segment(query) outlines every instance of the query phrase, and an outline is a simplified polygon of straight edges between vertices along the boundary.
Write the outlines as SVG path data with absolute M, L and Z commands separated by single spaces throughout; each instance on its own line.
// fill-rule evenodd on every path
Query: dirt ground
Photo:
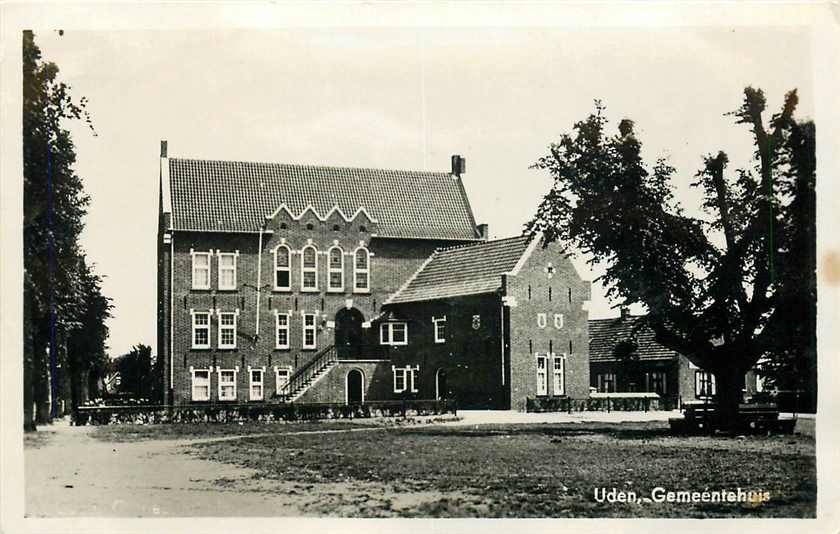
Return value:
M 236 439 L 240 436 L 199 439 L 154 440 L 125 443 L 108 443 L 92 438 L 97 427 L 73 427 L 60 423 L 27 439 L 25 449 L 26 517 L 98 517 L 289 516 L 357 515 L 368 510 L 375 516 L 388 509 L 398 516 L 400 508 L 411 508 L 442 497 L 436 492 L 397 492 L 387 484 L 353 481 L 318 484 L 318 492 L 310 492 L 314 485 L 265 479 L 255 470 L 197 458 L 185 451 L 195 444 Z M 353 432 L 378 432 L 384 428 L 357 428 Z M 307 433 L 329 433 L 335 430 L 317 431 Z

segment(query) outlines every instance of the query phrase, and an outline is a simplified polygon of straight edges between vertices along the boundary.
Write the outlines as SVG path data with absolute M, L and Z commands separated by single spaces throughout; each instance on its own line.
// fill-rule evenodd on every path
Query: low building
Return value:
M 619 317 L 589 320 L 590 341 L 589 345 L 590 367 L 590 384 L 593 391 L 606 393 L 641 392 L 657 393 L 675 407 L 685 402 L 710 399 L 716 394 L 716 380 L 712 373 L 705 371 L 689 361 L 687 357 L 657 342 L 653 330 L 644 324 L 644 316 L 631 315 L 624 307 Z M 756 393 L 756 381 L 754 373 L 750 371 L 746 379 L 745 399 Z

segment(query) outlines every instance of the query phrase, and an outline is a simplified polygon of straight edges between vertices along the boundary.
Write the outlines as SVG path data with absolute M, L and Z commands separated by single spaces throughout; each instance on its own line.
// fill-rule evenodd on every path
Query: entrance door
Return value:
M 335 323 L 335 342 L 338 358 L 357 358 L 361 357 L 363 333 L 362 325 L 364 318 L 361 312 L 354 308 L 349 309 L 343 308 L 336 314 Z
M 346 380 L 347 402 L 349 404 L 359 404 L 364 402 L 364 378 L 363 373 L 359 370 L 355 369 L 348 372 Z
M 448 397 L 448 392 L 446 372 L 444 369 L 438 369 L 436 376 L 436 398 L 440 400 Z

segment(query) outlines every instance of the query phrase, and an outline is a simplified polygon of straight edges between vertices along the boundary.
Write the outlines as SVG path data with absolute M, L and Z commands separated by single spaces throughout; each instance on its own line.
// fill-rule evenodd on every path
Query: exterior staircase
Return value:
M 285 402 L 295 402 L 308 390 L 334 367 L 338 364 L 338 355 L 334 345 L 331 345 L 317 354 L 312 360 L 292 374 L 288 382 L 279 392 L 281 399 Z

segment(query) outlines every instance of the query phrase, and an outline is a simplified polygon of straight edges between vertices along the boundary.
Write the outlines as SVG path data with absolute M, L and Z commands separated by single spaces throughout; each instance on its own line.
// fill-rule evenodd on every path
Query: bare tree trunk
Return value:
M 33 370 L 32 374 L 36 424 L 47 424 L 51 422 L 50 411 L 50 387 L 48 369 L 47 352 L 47 347 L 40 330 L 36 330 L 36 336 L 33 342 Z
M 33 370 L 33 355 L 34 350 L 33 335 L 34 330 L 31 320 L 31 307 L 29 291 L 25 289 L 24 293 L 23 310 L 23 339 L 24 341 L 23 352 L 23 425 L 24 431 L 36 431 L 33 409 L 34 397 Z
M 715 373 L 717 394 L 717 401 L 719 417 L 718 422 L 718 426 L 721 430 L 729 432 L 735 432 L 740 430 L 741 426 L 741 422 L 739 414 L 739 406 L 743 400 L 743 390 L 745 383 L 745 373 L 736 368 L 725 368 Z

